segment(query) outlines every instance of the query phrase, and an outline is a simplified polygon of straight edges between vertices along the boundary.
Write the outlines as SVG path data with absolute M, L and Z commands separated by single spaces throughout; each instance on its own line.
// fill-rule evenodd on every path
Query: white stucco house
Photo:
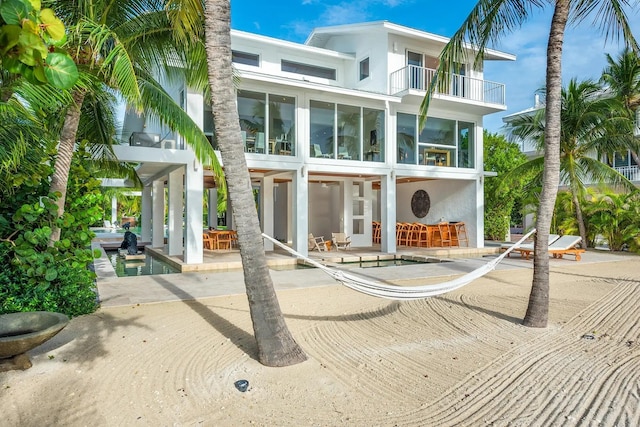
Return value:
M 240 77 L 237 101 L 248 167 L 259 198 L 259 215 L 263 231 L 306 255 L 309 233 L 325 236 L 337 231 L 350 234 L 353 247 L 372 247 L 372 221 L 382 223 L 381 253 L 396 252 L 396 222 L 436 223 L 441 220 L 466 222 L 471 247 L 483 247 L 483 116 L 506 110 L 505 85 L 485 80 L 482 69 L 473 69 L 472 62 L 459 65 L 447 89 L 434 95 L 425 129 L 419 130 L 417 113 L 448 38 L 384 21 L 316 28 L 303 44 L 232 30 L 233 61 Z M 168 227 L 168 255 L 184 255 L 185 264 L 202 263 L 203 191 L 210 191 L 207 173 L 179 136 L 130 114 L 124 122 L 125 138 L 131 135 L 131 144 L 116 147 L 116 153 L 122 161 L 140 162 L 138 173 L 143 182 L 142 239 L 156 246 L 164 245 L 164 227 Z M 166 88 L 207 133 L 213 135 L 212 115 L 202 96 L 184 85 L 173 83 Z M 425 217 L 412 211 L 411 198 L 418 189 L 429 193 L 430 206 Z M 484 61 L 515 60 L 514 55 L 489 49 Z M 164 224 L 164 206 L 168 206 L 168 224 Z M 265 242 L 265 250 L 272 250 L 272 243 Z

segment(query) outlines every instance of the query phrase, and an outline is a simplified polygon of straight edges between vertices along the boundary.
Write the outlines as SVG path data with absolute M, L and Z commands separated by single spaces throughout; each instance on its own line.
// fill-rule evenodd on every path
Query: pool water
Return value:
M 342 265 L 347 265 L 355 267 L 366 268 L 386 267 L 397 266 L 417 265 L 422 264 L 438 263 L 443 261 L 434 258 L 420 259 L 414 259 L 397 258 L 393 259 L 387 259 L 371 260 L 355 262 L 346 262 Z
M 119 255 L 117 251 L 107 251 L 107 255 L 110 261 L 113 266 L 118 277 L 124 277 L 148 275 L 155 275 L 181 273 L 178 269 L 163 261 L 148 254 L 146 255 L 145 259 L 139 259 L 127 260 Z

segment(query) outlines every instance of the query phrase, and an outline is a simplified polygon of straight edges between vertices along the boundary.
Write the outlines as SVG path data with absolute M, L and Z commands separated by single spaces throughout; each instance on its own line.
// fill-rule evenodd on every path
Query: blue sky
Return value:
M 444 36 L 450 36 L 456 31 L 475 5 L 477 1 L 459 0 L 453 3 L 433 0 L 361 0 L 339 1 L 299 0 L 282 0 L 278 1 L 232 0 L 232 28 L 291 41 L 303 43 L 314 27 L 383 20 Z M 507 111 L 485 116 L 485 128 L 492 132 L 498 132 L 503 123 L 501 117 L 533 106 L 535 90 L 544 86 L 546 59 L 546 46 L 552 10 L 548 9 L 537 13 L 519 30 L 503 38 L 501 44 L 493 47 L 517 56 L 516 62 L 498 61 L 485 63 L 485 79 L 506 84 L 507 96 Z M 605 52 L 617 57 L 622 45 L 610 42 L 605 44 L 605 38 L 587 20 L 578 27 L 567 28 L 563 53 L 563 79 L 567 81 L 574 77 L 580 79 L 598 79 L 606 63 Z M 640 40 L 640 14 L 637 9 L 628 15 L 635 37 Z

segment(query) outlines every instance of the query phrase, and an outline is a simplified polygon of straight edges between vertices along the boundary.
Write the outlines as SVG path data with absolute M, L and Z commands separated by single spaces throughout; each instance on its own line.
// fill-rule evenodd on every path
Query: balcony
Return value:
M 449 96 L 471 101 L 502 106 L 506 106 L 505 95 L 505 86 L 504 84 L 473 78 L 458 74 L 451 74 L 451 80 L 445 89 L 440 88 L 436 88 L 436 94 Z M 410 65 L 393 72 L 390 76 L 390 94 L 397 95 L 405 93 L 411 90 L 426 92 L 437 70 Z
M 640 182 L 640 170 L 638 166 L 625 166 L 623 167 L 615 167 L 616 172 L 617 171 L 631 181 L 635 183 Z

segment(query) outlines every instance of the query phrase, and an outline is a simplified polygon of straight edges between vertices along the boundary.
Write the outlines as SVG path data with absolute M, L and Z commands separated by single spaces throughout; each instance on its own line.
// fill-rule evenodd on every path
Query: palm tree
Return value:
M 569 0 L 557 0 L 551 3 L 554 7 L 547 47 L 545 141 L 543 178 L 537 217 L 533 280 L 527 312 L 523 324 L 533 327 L 546 327 L 548 320 L 549 288 L 549 260 L 547 252 L 549 233 L 560 178 L 561 100 L 562 76 L 561 72 L 562 50 L 566 23 L 580 23 L 595 12 L 600 29 L 608 36 L 622 35 L 625 41 L 635 52 L 640 49 L 631 31 L 624 8 L 628 3 L 624 0 L 593 0 L 589 1 Z M 474 67 L 480 68 L 488 44 L 497 42 L 501 36 L 515 31 L 535 13 L 550 3 L 539 0 L 479 0 L 458 31 L 454 34 L 441 53 L 438 69 L 420 109 L 422 118 L 426 119 L 428 108 L 435 88 L 447 84 L 448 77 L 459 63 L 466 63 L 469 50 L 468 41 L 475 51 Z
M 637 110 L 640 109 L 640 57 L 633 51 L 629 49 L 624 49 L 620 54 L 616 60 L 608 54 L 606 56 L 608 65 L 603 72 L 601 79 L 608 87 L 622 102 L 631 122 L 633 122 Z M 636 149 L 631 149 L 631 155 L 636 165 L 640 166 L 640 160 Z M 633 139 L 633 133 L 630 129 L 628 136 Z
M 571 197 L 579 232 L 585 246 L 589 242 L 581 207 L 587 184 L 593 183 L 617 186 L 624 186 L 630 191 L 636 191 L 635 185 L 610 166 L 593 157 L 594 153 L 616 152 L 627 140 L 619 141 L 615 136 L 619 134 L 615 129 L 626 119 L 617 115 L 621 110 L 617 99 L 604 96 L 602 87 L 593 81 L 588 80 L 579 82 L 572 78 L 566 89 L 561 90 L 561 104 L 560 169 L 561 182 L 568 186 Z M 533 115 L 522 115 L 511 122 L 508 129 L 512 135 L 535 142 L 538 152 L 544 151 L 545 145 L 545 113 L 543 108 Z M 541 182 L 543 165 L 540 159 L 534 159 L 511 171 L 505 178 L 505 182 L 516 179 L 532 171 L 537 171 L 537 182 Z
M 237 229 L 246 287 L 253 327 L 258 348 L 258 355 L 260 362 L 268 366 L 288 366 L 306 360 L 306 356 L 289 332 L 280 308 L 267 265 L 258 217 L 255 207 L 250 178 L 245 158 L 237 109 L 231 57 L 230 14 L 230 0 L 206 0 L 204 14 L 205 45 L 207 56 L 209 81 L 217 140 L 224 165 L 234 218 Z
M 212 148 L 203 133 L 180 106 L 164 91 L 148 70 L 162 70 L 166 73 L 174 72 L 170 65 L 178 63 L 184 58 L 184 49 L 173 37 L 164 2 L 160 0 L 116 0 L 112 1 L 56 1 L 52 5 L 70 30 L 69 35 L 70 49 L 81 73 L 78 81 L 71 90 L 72 101 L 67 107 L 61 132 L 54 172 L 49 192 L 57 195 L 58 216 L 63 214 L 69 170 L 77 137 L 83 102 L 97 87 L 103 85 L 117 90 L 128 103 L 138 109 L 152 112 L 173 130 L 181 133 L 194 150 L 197 157 L 204 163 L 208 163 L 220 178 L 222 173 Z M 59 238 L 60 230 L 55 228 L 50 240 L 52 246 Z

